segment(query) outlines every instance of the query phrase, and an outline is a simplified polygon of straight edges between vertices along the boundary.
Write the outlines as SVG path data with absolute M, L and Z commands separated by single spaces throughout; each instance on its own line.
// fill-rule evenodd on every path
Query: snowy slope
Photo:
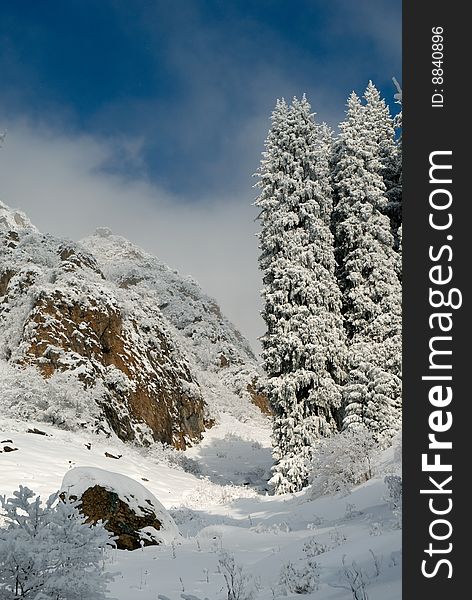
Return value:
M 243 421 L 256 420 L 262 423 L 265 418 L 252 401 L 257 398 L 256 380 L 261 376 L 257 362 L 247 342 L 222 314 L 216 302 L 205 294 L 193 280 L 182 276 L 129 242 L 102 229 L 82 245 L 38 232 L 24 214 L 0 204 L 0 407 L 5 416 L 42 420 L 70 429 L 83 428 L 113 430 L 121 439 L 145 445 L 157 440 L 182 448 L 199 440 L 202 431 L 227 412 Z
M 196 281 L 189 277 L 183 276 L 123 237 L 113 234 L 108 228 L 99 228 L 94 235 L 81 241 L 81 245 L 96 257 L 105 276 L 116 283 L 122 288 L 135 288 L 143 295 L 155 293 L 161 310 L 166 319 L 180 331 L 191 345 L 196 358 L 202 367 L 215 369 L 227 364 L 237 364 L 250 363 L 256 368 L 256 359 L 248 343 L 234 326 L 222 315 L 219 307 L 215 300 L 205 294 Z
M 81 241 L 81 245 L 96 258 L 107 279 L 116 283 L 118 287 L 133 290 L 145 301 L 156 303 L 179 342 L 180 348 L 185 351 L 202 388 L 206 391 L 205 399 L 209 405 L 213 416 L 217 417 L 220 411 L 229 412 L 243 420 L 260 419 L 260 412 L 250 405 L 257 387 L 256 382 L 262 375 L 259 365 L 247 341 L 221 311 L 215 300 L 206 295 L 194 279 L 183 276 L 123 237 L 113 234 L 108 228 L 99 228 L 94 235 Z
M 357 488 L 347 497 L 322 497 L 312 501 L 305 493 L 275 497 L 259 493 L 250 486 L 234 486 L 227 475 L 230 463 L 239 465 L 241 473 L 251 474 L 255 465 L 266 469 L 270 467 L 269 430 L 243 425 L 233 417 L 224 416 L 222 424 L 206 432 L 203 446 L 186 451 L 186 461 L 178 451 L 133 448 L 117 440 L 63 431 L 37 424 L 48 436 L 26 433 L 26 425 L 16 421 L 5 422 L 0 438 L 19 450 L 0 454 L 0 492 L 9 494 L 21 483 L 28 485 L 44 497 L 59 488 L 63 475 L 76 466 L 98 467 L 126 475 L 145 486 L 171 513 L 183 536 L 178 544 L 147 548 L 133 552 L 109 550 L 107 570 L 120 573 L 111 585 L 110 596 L 120 600 L 156 600 L 158 593 L 177 600 L 184 593 L 210 598 L 224 599 L 225 595 L 222 566 L 218 567 L 222 551 L 229 553 L 244 570 L 244 579 L 251 588 L 253 577 L 257 599 L 266 600 L 285 595 L 279 584 L 280 570 L 290 562 L 299 573 L 306 568 L 308 555 L 314 555 L 318 577 L 317 590 L 303 596 L 309 600 L 352 600 L 352 593 L 335 585 L 346 585 L 342 564 L 343 555 L 348 568 L 354 562 L 366 572 L 368 600 L 400 600 L 400 562 L 401 534 L 395 515 L 384 498 L 386 491 L 382 474 L 397 468 L 390 451 L 384 455 L 376 478 Z M 117 460 L 105 457 L 105 452 L 124 455 Z M 287 597 L 301 597 L 288 589 Z M 377 576 L 373 555 L 380 571 Z M 183 465 L 194 473 L 183 471 Z
M 382 455 L 374 478 L 344 497 L 327 496 L 313 499 L 309 492 L 275 497 L 267 494 L 267 482 L 271 466 L 270 421 L 252 402 L 260 369 L 247 343 L 193 280 L 182 276 L 121 237 L 104 230 L 76 245 L 38 233 L 23 214 L 0 205 L 0 233 L 7 249 L 0 258 L 0 288 L 4 286 L 0 326 L 0 408 L 0 494 L 10 495 L 22 483 L 45 498 L 61 487 L 62 479 L 76 467 L 86 467 L 89 473 L 102 468 L 144 486 L 170 512 L 182 535 L 177 542 L 130 552 L 109 550 L 106 570 L 119 573 L 110 588 L 110 600 L 157 600 L 159 595 L 175 600 L 188 593 L 202 599 L 221 600 L 227 597 L 224 573 L 233 558 L 240 567 L 245 594 L 238 600 L 274 600 L 279 597 L 300 598 L 300 587 L 306 586 L 306 600 L 352 600 L 347 577 L 354 569 L 362 571 L 369 600 L 400 600 L 400 534 L 398 518 L 385 498 L 384 474 L 400 468 L 391 450 Z M 70 297 L 86 304 L 93 298 L 120 306 L 125 322 L 132 314 L 139 324 L 130 337 L 135 340 L 142 325 L 153 336 L 151 313 L 169 342 L 173 359 L 187 377 L 201 394 L 216 425 L 204 431 L 202 441 L 183 451 L 156 443 L 146 446 L 122 441 L 109 427 L 92 428 L 87 421 L 100 421 L 94 393 L 84 391 L 76 372 L 54 373 L 47 381 L 33 365 L 25 369 L 12 365 L 12 359 L 24 357 L 25 326 L 39 293 L 57 290 L 58 282 Z M 64 415 L 71 419 L 69 430 L 58 428 Z M 66 269 L 59 255 L 66 248 Z M 15 269 L 8 271 L 13 256 Z M 46 319 L 45 328 L 55 323 Z M 78 372 L 84 372 L 79 360 Z

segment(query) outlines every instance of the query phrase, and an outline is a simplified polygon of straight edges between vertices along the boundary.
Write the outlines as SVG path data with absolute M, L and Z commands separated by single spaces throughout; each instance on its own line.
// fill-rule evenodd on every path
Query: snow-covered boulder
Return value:
M 80 500 L 80 510 L 87 518 L 88 522 L 95 523 L 101 520 L 105 522 L 105 528 L 116 536 L 116 544 L 119 549 L 133 550 L 145 546 L 171 542 L 180 535 L 176 524 L 167 511 L 149 490 L 131 478 L 118 473 L 91 467 L 79 467 L 69 470 L 62 481 L 61 492 L 70 498 Z

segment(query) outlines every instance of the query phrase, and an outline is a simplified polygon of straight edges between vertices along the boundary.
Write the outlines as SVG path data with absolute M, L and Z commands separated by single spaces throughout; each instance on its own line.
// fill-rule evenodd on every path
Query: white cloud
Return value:
M 204 201 L 188 203 L 145 180 L 133 180 L 105 172 L 102 166 L 114 161 L 115 156 L 126 154 L 131 161 L 139 161 L 139 145 L 132 142 L 119 143 L 115 140 L 98 140 L 88 136 L 73 137 L 42 127 L 34 127 L 26 122 L 16 121 L 9 124 L 6 142 L 0 152 L 0 199 L 10 206 L 23 209 L 41 231 L 77 240 L 91 234 L 97 226 L 106 226 L 144 248 L 184 274 L 190 274 L 199 281 L 205 291 L 217 299 L 225 313 L 258 350 L 257 338 L 264 329 L 259 313 L 260 305 L 259 295 L 260 277 L 257 268 L 257 242 L 255 238 L 256 226 L 253 221 L 256 212 L 250 205 L 250 197 L 209 198 Z

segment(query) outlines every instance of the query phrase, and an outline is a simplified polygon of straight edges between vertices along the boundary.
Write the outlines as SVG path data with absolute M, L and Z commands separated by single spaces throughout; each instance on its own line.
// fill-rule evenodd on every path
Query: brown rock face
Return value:
M 95 485 L 84 492 L 81 498 L 80 509 L 88 523 L 95 523 L 100 520 L 105 521 L 105 528 L 118 538 L 115 541 L 119 549 L 132 550 L 138 549 L 142 546 L 157 545 L 156 541 L 151 540 L 148 536 L 144 536 L 139 531 L 145 527 L 152 527 L 157 530 L 161 530 L 162 524 L 150 507 L 140 507 L 145 516 L 137 515 L 117 494 L 98 485 Z
M 30 270 L 33 260 L 17 272 L 6 265 L 0 270 L 0 323 L 11 321 L 10 315 L 16 304 L 25 306 L 23 324 L 16 347 L 5 348 L 6 358 L 25 365 L 36 365 L 46 379 L 56 372 L 75 371 L 85 387 L 99 386 L 102 390 L 98 401 L 110 426 L 122 440 L 148 444 L 155 440 L 184 449 L 190 442 L 199 440 L 204 429 L 204 404 L 200 390 L 186 362 L 169 333 L 158 307 L 106 281 L 93 256 L 72 244 L 63 243 L 52 245 L 53 256 L 48 256 L 47 263 L 56 263 L 48 272 L 38 268 Z M 49 240 L 45 238 L 39 243 L 50 251 Z M 15 249 L 8 249 L 14 258 Z
M 195 281 L 178 273 L 124 239 L 103 228 L 80 244 L 41 234 L 29 222 L 25 216 L 0 203 L 0 357 L 11 364 L 38 368 L 44 379 L 33 389 L 32 414 L 59 426 L 83 427 L 89 431 L 115 432 L 121 440 L 146 445 L 159 441 L 181 449 L 200 439 L 203 429 L 214 424 L 207 411 L 217 409 L 220 401 L 238 417 L 243 411 L 259 416 L 251 401 L 263 412 L 270 412 L 267 401 L 255 383 L 261 373 L 249 345 L 222 313 L 217 303 L 205 294 Z M 36 382 L 38 374 L 28 367 L 24 374 Z M 29 412 L 28 399 L 22 397 L 21 411 Z M 202 389 L 208 401 L 208 408 L 203 399 Z M 16 404 L 9 407 L 15 415 Z M 233 394 L 234 402 L 227 402 Z
M 247 385 L 247 390 L 250 395 L 252 401 L 261 411 L 263 413 L 268 415 L 272 415 L 272 409 L 271 409 L 267 395 L 258 389 L 257 380 L 252 380 L 254 381 Z
M 14 271 L 8 269 L 1 273 L 0 274 L 0 296 L 4 296 L 6 294 L 10 280 L 11 280 L 14 274 Z
M 142 423 L 149 427 L 155 440 L 184 448 L 189 441 L 199 439 L 204 428 L 203 413 L 203 402 L 188 370 L 164 332 L 154 324 L 146 331 L 136 318 L 125 318 L 119 306 L 108 301 L 103 303 L 89 299 L 86 304 L 70 300 L 62 291 L 57 290 L 50 294 L 40 294 L 31 313 L 29 326 L 34 333 L 24 359 L 28 363 L 37 365 L 45 377 L 49 377 L 57 370 L 67 370 L 73 364 L 77 367 L 85 367 L 82 378 L 85 385 L 90 385 L 98 378 L 102 380 L 108 392 L 103 408 L 110 425 L 122 440 L 131 441 L 136 438 L 133 423 Z M 185 391 L 186 383 L 190 391 Z

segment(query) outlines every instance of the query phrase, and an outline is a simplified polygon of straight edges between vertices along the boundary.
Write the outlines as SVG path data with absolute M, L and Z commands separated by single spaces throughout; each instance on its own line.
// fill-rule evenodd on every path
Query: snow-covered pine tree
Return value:
M 338 278 L 343 297 L 343 312 L 349 350 L 349 374 L 343 390 L 344 417 L 343 428 L 365 426 L 381 438 L 388 438 L 399 429 L 401 414 L 401 288 L 398 276 L 398 255 L 394 248 L 394 241 L 388 217 L 384 214 L 388 201 L 383 176 L 386 132 L 390 131 L 389 115 L 375 87 L 370 83 L 365 93 L 366 105 L 354 93 L 349 97 L 346 119 L 340 126 L 341 132 L 337 148 L 333 179 L 337 198 L 337 202 L 333 220 L 336 240 L 336 249 L 339 268 Z
M 401 134 L 396 141 L 396 130 L 401 129 L 402 117 L 401 111 L 393 120 L 388 106 L 373 83 L 370 81 L 364 95 L 366 102 L 365 110 L 369 118 L 372 134 L 378 136 L 379 154 L 382 165 L 382 173 L 387 201 L 382 212 L 390 218 L 390 225 L 394 240 L 394 249 L 400 254 L 396 263 L 397 275 L 401 283 L 402 277 L 401 252 L 402 220 L 402 145 Z
M 274 414 L 273 427 L 274 465 L 272 482 L 277 493 L 293 492 L 301 489 L 309 482 L 311 458 L 316 440 L 337 430 L 341 398 L 338 382 L 341 377 L 344 346 L 340 294 L 335 277 L 334 242 L 329 226 L 332 204 L 328 165 L 331 148 L 331 134 L 327 127 L 315 124 L 308 100 L 295 98 L 289 107 L 284 100 L 278 101 L 272 116 L 272 123 L 258 173 L 260 194 L 255 204 L 261 209 L 260 267 L 263 272 L 263 316 L 268 330 L 262 338 L 262 358 L 267 377 L 266 389 Z
M 402 110 L 394 117 L 394 126 L 398 133 L 395 150 L 391 162 L 387 167 L 388 178 L 386 182 L 389 201 L 387 212 L 390 219 L 395 241 L 395 247 L 401 256 L 402 252 L 402 163 L 403 159 L 402 152 Z M 400 281 L 401 279 L 401 270 L 400 272 Z
M 77 503 L 58 500 L 58 494 L 52 495 L 45 504 L 28 488 L 21 486 L 11 498 L 0 497 L 8 527 L 0 530 L 0 599 L 5 600 L 15 600 L 20 598 L 66 600 L 102 600 L 106 597 L 107 583 L 112 577 L 103 572 L 103 550 L 110 541 L 110 533 L 100 524 L 91 527 L 79 512 Z
M 386 188 L 385 193 L 387 201 L 383 212 L 389 217 L 394 238 L 394 248 L 399 251 L 401 244 L 401 229 L 402 217 L 402 140 L 401 136 L 402 120 L 402 113 L 396 114 L 395 119 L 391 117 L 389 108 L 384 99 L 382 99 L 379 92 L 370 81 L 365 93 L 366 105 L 366 110 L 371 113 L 372 121 L 379 137 L 380 155 L 383 167 L 382 173 Z M 401 104 L 401 95 L 396 93 L 397 103 Z M 401 280 L 401 271 L 399 275 Z

